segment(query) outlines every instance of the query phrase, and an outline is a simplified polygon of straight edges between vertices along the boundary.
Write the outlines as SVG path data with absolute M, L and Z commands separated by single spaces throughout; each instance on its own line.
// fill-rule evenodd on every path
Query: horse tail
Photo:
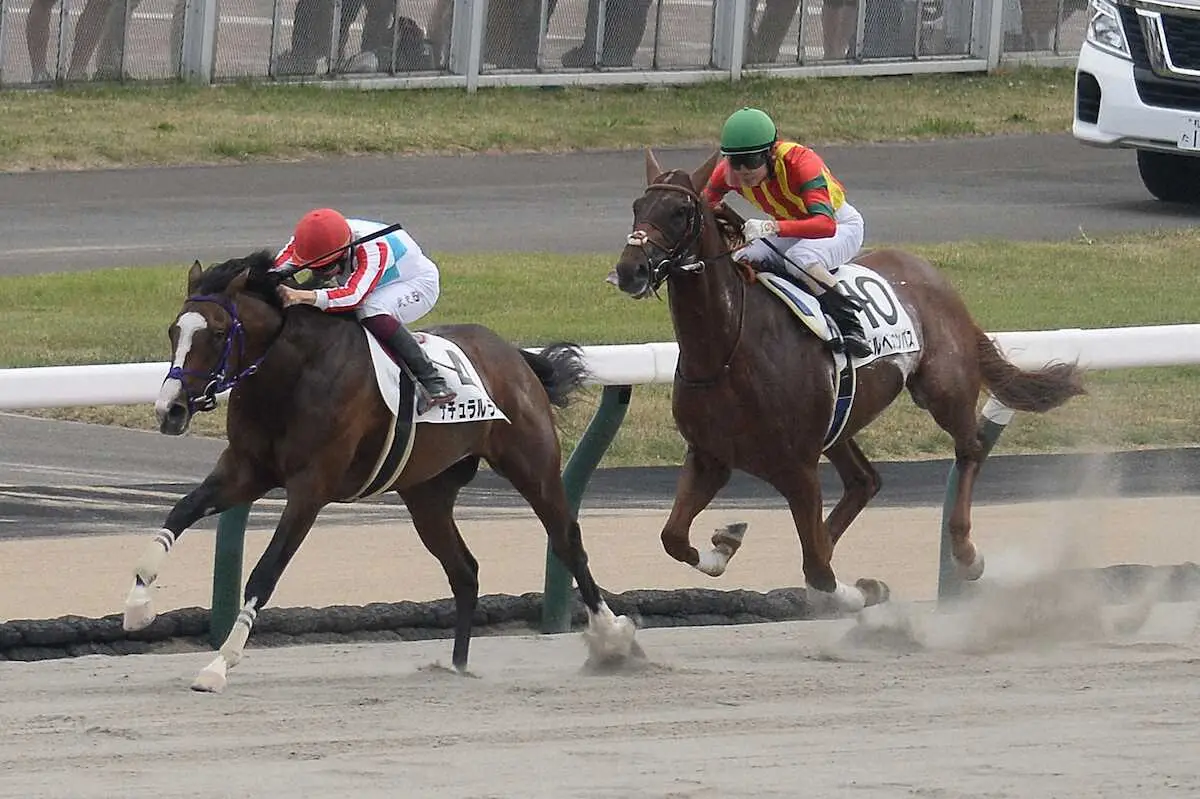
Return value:
M 1041 413 L 1059 407 L 1072 397 L 1086 393 L 1082 382 L 1082 370 L 1075 364 L 1057 362 L 1048 364 L 1039 370 L 1022 370 L 1007 360 L 984 331 L 976 328 L 977 355 L 984 383 L 994 397 L 1008 408 L 1019 411 Z
M 583 385 L 590 374 L 584 362 L 582 350 L 578 345 L 561 342 L 550 344 L 537 353 L 521 350 L 521 354 L 539 379 L 551 403 L 556 407 L 565 408 L 569 403 L 571 394 Z

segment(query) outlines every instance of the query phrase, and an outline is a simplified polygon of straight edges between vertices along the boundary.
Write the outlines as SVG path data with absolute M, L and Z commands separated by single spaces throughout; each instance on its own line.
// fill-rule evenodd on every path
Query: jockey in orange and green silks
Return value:
M 734 254 L 735 259 L 756 268 L 785 273 L 815 295 L 839 327 L 846 351 L 861 358 L 873 353 L 855 313 L 857 301 L 844 294 L 830 271 L 851 260 L 861 249 L 864 238 L 863 218 L 847 200 L 844 188 L 815 151 L 792 141 L 779 139 L 774 121 L 762 110 L 746 107 L 730 115 L 722 128 L 720 149 L 723 156 L 702 192 L 707 201 L 716 206 L 728 192 L 736 191 L 771 218 L 747 220 L 742 230 L 748 244 Z

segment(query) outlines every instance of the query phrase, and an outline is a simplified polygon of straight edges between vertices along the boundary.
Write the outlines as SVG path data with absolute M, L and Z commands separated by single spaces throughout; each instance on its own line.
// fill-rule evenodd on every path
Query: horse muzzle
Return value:
M 607 282 L 618 287 L 622 291 L 637 300 L 650 294 L 649 265 L 644 263 L 619 262 L 606 278 Z
M 192 411 L 187 394 L 179 380 L 168 378 L 164 382 L 155 405 L 155 413 L 159 423 L 159 429 L 162 434 L 175 436 L 181 435 L 187 430 L 192 415 Z
M 156 408 L 156 415 L 158 419 L 160 432 L 165 435 L 178 436 L 185 433 L 190 424 L 191 414 L 185 401 L 175 400 L 170 403 L 164 408 Z

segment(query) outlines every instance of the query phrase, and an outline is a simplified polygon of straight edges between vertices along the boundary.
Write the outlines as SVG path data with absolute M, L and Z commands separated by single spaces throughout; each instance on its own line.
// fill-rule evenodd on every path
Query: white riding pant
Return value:
M 753 241 L 735 254 L 734 258 L 756 264 L 773 264 L 798 277 L 796 265 L 820 264 L 831 270 L 851 261 L 862 248 L 865 235 L 864 221 L 858 211 L 848 203 L 844 203 L 835 214 L 837 228 L 834 236 L 818 239 L 796 238 L 773 236 Z M 778 254 L 767 245 L 768 240 L 793 263 L 782 262 Z
M 388 315 L 394 317 L 406 326 L 410 325 L 426 315 L 434 306 L 440 294 L 440 281 L 437 274 L 423 276 L 409 281 L 400 281 L 381 286 L 370 292 L 355 311 L 357 318 L 362 319 L 378 315 Z

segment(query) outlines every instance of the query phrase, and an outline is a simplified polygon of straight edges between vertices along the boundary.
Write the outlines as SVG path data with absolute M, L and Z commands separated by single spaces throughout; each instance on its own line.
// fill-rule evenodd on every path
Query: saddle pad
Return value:
M 865 357 L 853 359 L 855 366 L 865 365 L 879 358 L 905 353 L 920 351 L 920 345 L 910 316 L 889 283 L 875 272 L 865 267 L 851 263 L 830 270 L 845 292 L 859 300 L 865 308 L 856 313 L 874 353 Z M 789 280 L 768 272 L 757 272 L 758 280 L 788 307 L 799 320 L 823 341 L 830 341 L 834 335 L 816 299 Z
M 426 410 L 415 418 L 417 423 L 456 423 L 495 420 L 509 421 L 488 394 L 476 368 L 462 350 L 450 340 L 427 333 L 413 333 L 416 338 L 449 386 L 458 393 L 453 402 Z M 401 381 L 402 371 L 373 336 L 364 329 L 369 344 L 379 391 L 390 411 L 396 415 L 401 407 L 400 397 L 402 384 L 406 392 L 416 392 L 408 379 Z

